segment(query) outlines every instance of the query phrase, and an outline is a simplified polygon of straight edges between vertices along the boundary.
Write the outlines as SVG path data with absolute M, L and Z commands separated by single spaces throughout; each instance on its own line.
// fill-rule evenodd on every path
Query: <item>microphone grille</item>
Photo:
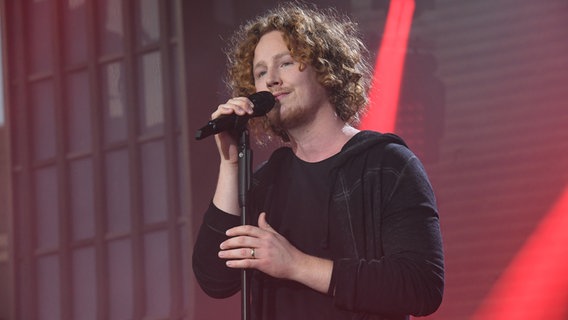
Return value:
M 254 112 L 252 116 L 256 117 L 257 116 L 262 116 L 266 114 L 274 107 L 275 103 L 275 98 L 270 92 L 266 91 L 261 91 L 253 94 L 248 97 L 254 105 Z

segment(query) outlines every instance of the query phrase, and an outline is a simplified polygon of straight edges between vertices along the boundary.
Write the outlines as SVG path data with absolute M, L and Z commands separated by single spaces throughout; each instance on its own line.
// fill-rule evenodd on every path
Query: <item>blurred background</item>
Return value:
M 218 163 L 214 140 L 194 141 L 195 131 L 206 123 L 212 111 L 228 97 L 223 80 L 225 65 L 223 50 L 230 35 L 241 23 L 281 1 L 251 1 L 223 0 L 197 1 L 167 0 L 1 0 L 0 181 L 0 319 L 240 319 L 239 296 L 219 301 L 205 296 L 194 281 L 190 258 L 196 231 L 213 193 Z M 447 278 L 444 300 L 438 312 L 426 319 L 568 319 L 568 156 L 568 1 L 496 0 L 465 1 L 437 0 L 329 0 L 315 2 L 322 8 L 333 7 L 357 21 L 374 63 L 399 66 L 385 75 L 375 70 L 385 91 L 394 92 L 392 126 L 387 129 L 401 135 L 424 162 L 438 197 L 446 257 Z M 255 163 L 265 160 L 270 148 L 255 148 Z M 387 48 L 388 36 L 394 37 L 396 46 Z M 374 127 L 373 119 L 364 125 Z

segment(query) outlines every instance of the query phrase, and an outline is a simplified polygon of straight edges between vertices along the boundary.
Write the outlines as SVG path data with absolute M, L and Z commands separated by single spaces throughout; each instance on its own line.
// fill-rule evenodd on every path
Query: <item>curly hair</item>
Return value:
M 252 69 L 255 48 L 262 36 L 270 31 L 280 31 L 294 59 L 303 64 L 311 65 L 316 72 L 318 81 L 325 88 L 331 102 L 335 107 L 337 115 L 344 121 L 353 124 L 357 123 L 368 102 L 367 93 L 370 80 L 370 69 L 366 58 L 368 51 L 359 36 L 356 24 L 345 16 L 340 16 L 335 9 L 322 10 L 299 3 L 286 3 L 275 8 L 241 26 L 233 36 L 227 51 L 227 84 L 233 96 L 248 96 L 256 91 Z M 266 116 L 250 120 L 250 129 L 256 133 L 265 132 L 270 140 L 274 134 L 286 142 L 290 140 L 283 130 L 269 126 Z

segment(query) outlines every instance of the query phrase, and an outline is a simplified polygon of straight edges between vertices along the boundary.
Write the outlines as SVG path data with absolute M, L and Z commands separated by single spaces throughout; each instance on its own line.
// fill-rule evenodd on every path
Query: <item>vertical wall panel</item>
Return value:
M 58 246 L 59 238 L 59 214 L 60 210 L 58 202 L 59 192 L 57 185 L 56 172 L 54 167 L 46 167 L 35 172 L 33 181 L 34 185 L 34 192 L 35 198 L 33 198 L 34 210 L 33 220 L 35 228 L 34 231 L 37 232 L 37 239 L 36 248 L 43 249 L 50 249 Z
M 53 8 L 54 4 L 53 0 L 25 0 L 28 12 L 25 15 L 29 18 L 26 20 L 27 26 L 27 30 L 23 32 L 26 34 L 27 45 L 31 53 L 38 53 L 28 55 L 29 61 L 28 60 L 29 71 L 32 73 L 51 71 L 53 67 L 54 50 L 53 46 L 55 43 L 54 39 Z
M 139 12 L 137 22 L 137 39 L 140 46 L 144 46 L 150 44 L 159 40 L 160 38 L 159 1 L 157 0 L 139 0 Z
M 98 42 L 100 44 L 99 51 L 102 55 L 114 54 L 123 52 L 125 39 L 124 30 L 123 7 L 123 0 L 97 0 L 96 2 L 98 15 L 98 19 L 96 24 L 99 29 L 97 30 Z
M 144 239 L 145 250 L 144 252 L 145 280 L 146 284 L 145 297 L 145 317 L 152 318 L 166 318 L 170 310 L 171 299 L 170 290 L 170 282 L 166 280 L 170 278 L 169 267 L 169 251 L 164 249 L 168 247 L 167 232 L 153 232 L 147 234 Z M 158 273 L 160 276 L 156 276 Z
M 86 0 L 64 0 L 62 4 L 63 18 L 64 44 L 64 64 L 68 66 L 80 63 L 85 63 L 87 60 L 87 45 L 88 37 L 84 36 L 87 34 L 87 23 Z
M 164 121 L 164 102 L 161 59 L 159 52 L 150 52 L 152 53 L 142 55 L 138 61 L 139 67 L 138 87 L 139 91 L 139 128 L 141 134 L 159 133 L 163 133 Z
M 73 308 L 72 317 L 76 320 L 93 320 L 97 319 L 96 288 L 97 277 L 95 267 L 95 253 L 93 247 L 88 247 L 74 250 L 72 258 L 72 267 L 73 273 L 72 277 L 73 281 Z
M 85 71 L 71 73 L 67 76 L 65 85 L 66 89 L 65 99 L 66 105 L 66 113 L 65 122 L 67 130 L 66 132 L 67 150 L 71 152 L 86 151 L 91 149 L 92 134 L 91 121 L 91 104 L 90 106 L 91 97 L 89 89 L 88 73 Z
M 108 253 L 109 287 L 110 289 L 107 297 L 109 304 L 109 320 L 131 319 L 133 312 L 133 279 L 132 252 L 132 248 L 129 240 L 121 240 L 109 242 Z
M 72 231 L 71 230 L 72 238 L 75 241 L 88 238 L 93 238 L 95 234 L 94 188 L 93 175 L 93 166 L 91 157 L 70 162 L 70 192 L 69 196 Z
M 166 193 L 166 166 L 164 144 L 163 140 L 159 140 L 141 145 L 142 185 L 142 198 L 143 204 L 142 209 L 143 213 L 144 223 L 147 224 L 166 221 L 168 212 Z
M 101 80 L 103 121 L 104 122 L 103 131 L 104 140 L 106 144 L 125 140 L 127 135 L 127 126 L 126 83 L 125 85 L 126 77 L 124 62 L 120 61 L 101 66 Z
M 56 143 L 55 130 L 55 107 L 54 86 L 51 80 L 37 82 L 32 84 L 30 88 L 30 111 L 32 136 L 33 140 L 31 141 L 33 149 L 34 160 L 43 160 L 54 157 L 56 152 L 55 149 Z
M 106 231 L 110 233 L 121 233 L 131 231 L 130 204 L 130 185 L 128 184 L 129 176 L 129 168 L 128 155 L 125 150 L 120 150 L 107 153 L 105 159 L 105 184 L 104 188 L 106 203 Z
M 38 283 L 38 289 L 37 294 L 39 303 L 38 310 L 39 320 L 60 320 L 62 314 L 60 297 L 61 283 L 60 274 L 59 272 L 60 262 L 57 255 L 51 255 L 38 259 L 37 275 Z

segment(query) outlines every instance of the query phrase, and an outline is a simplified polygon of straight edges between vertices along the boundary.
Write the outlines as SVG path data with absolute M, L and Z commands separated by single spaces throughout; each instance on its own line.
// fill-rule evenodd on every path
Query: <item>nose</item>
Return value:
M 266 84 L 267 88 L 270 88 L 281 85 L 281 79 L 278 71 L 276 70 L 270 70 L 266 76 Z

